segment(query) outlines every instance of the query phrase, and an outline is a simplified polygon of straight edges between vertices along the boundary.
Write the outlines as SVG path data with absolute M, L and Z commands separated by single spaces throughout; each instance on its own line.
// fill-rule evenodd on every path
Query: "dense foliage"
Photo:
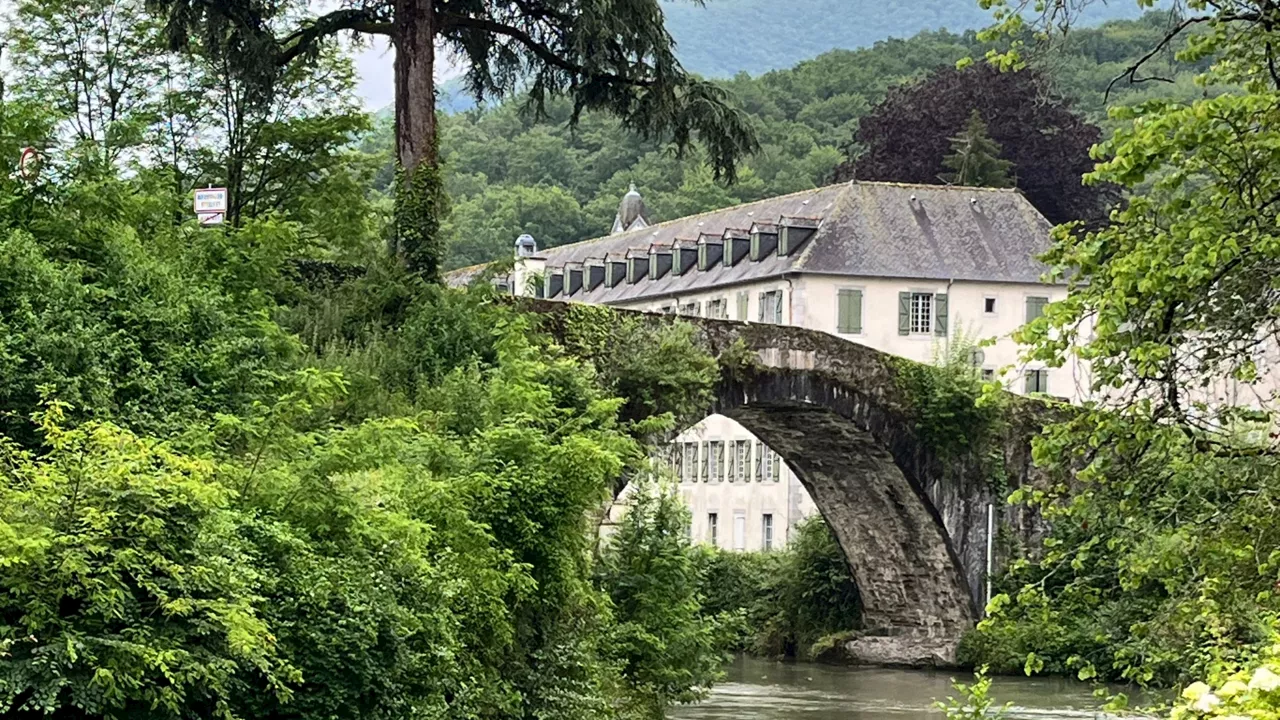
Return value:
M 823 518 L 817 515 L 793 528 L 786 549 L 776 553 L 751 554 L 733 553 L 711 549 L 704 551 L 702 578 L 703 607 L 707 614 L 720 617 L 736 615 L 740 620 L 737 647 L 763 656 L 813 658 L 831 649 L 831 644 L 859 627 L 861 619 L 860 599 L 846 559 L 833 533 Z
M 861 148 L 853 142 L 861 121 L 895 87 L 967 57 L 982 55 L 987 47 L 972 33 L 924 32 L 908 39 L 884 40 L 862 50 L 836 50 L 788 69 L 753 77 L 742 74 L 725 83 L 731 95 L 752 118 L 762 148 L 739 164 L 738 182 L 727 187 L 713 182 L 713 174 L 697 153 L 682 157 L 669 153 L 662 144 L 631 135 L 619 122 L 597 113 L 584 113 L 576 129 L 569 127 L 572 106 L 550 101 L 543 121 L 523 114 L 517 101 L 481 110 L 441 117 L 441 150 L 453 212 L 443 227 L 450 244 L 448 264 L 458 266 L 509 257 L 515 237 L 527 231 L 544 247 L 600 236 L 609 230 L 620 199 L 633 181 L 644 196 L 652 221 L 660 221 L 827 184 L 837 166 Z M 1160 40 L 1168 15 L 1157 12 L 1139 21 L 1127 21 L 1076 31 L 1045 66 L 1046 79 L 1075 105 L 1085 122 L 1109 128 L 1103 96 L 1111 79 Z M 1205 91 L 1190 82 L 1198 63 L 1178 64 L 1161 55 L 1152 71 L 1177 79 L 1175 84 L 1120 85 L 1112 92 L 1111 103 L 1128 103 L 1151 97 L 1196 97 Z M 940 184 L 943 156 L 951 154 L 950 139 L 960 133 L 973 108 L 954 101 L 956 124 L 930 132 L 931 172 L 923 181 Z M 1043 161 L 1066 159 L 1077 175 L 1043 169 L 1049 180 L 1063 183 L 1062 193 L 1082 192 L 1078 175 L 1089 167 L 1086 142 L 1056 153 L 1040 141 L 1034 147 L 1049 154 Z M 370 153 L 385 153 L 390 146 L 390 127 L 383 122 L 365 144 Z M 1025 133 L 999 139 L 1008 159 L 1023 156 L 1009 143 L 1026 140 Z M 391 182 L 390 155 L 383 154 L 384 169 L 379 176 L 379 188 Z M 730 13 L 739 3 L 708 6 L 706 12 Z M 853 21 L 857 13 L 836 13 Z M 741 48 L 717 42 L 716 47 Z
M 963 133 L 976 112 L 983 130 L 998 147 L 1009 166 L 1005 173 L 1039 211 L 1053 223 L 1095 219 L 1105 214 L 1115 199 L 1108 185 L 1083 186 L 1079 178 L 1093 168 L 1089 150 L 1101 139 L 1101 130 L 1074 113 L 1069 104 L 1051 94 L 1049 78 L 1030 69 L 1006 73 L 986 63 L 962 68 L 940 68 L 917 83 L 896 88 L 860 122 L 856 138 L 860 152 L 837 171 L 839 178 L 935 184 L 953 179 L 957 173 L 946 161 L 955 154 L 954 138 Z
M 970 657 L 1009 669 L 1073 671 L 1081 676 L 1164 684 L 1224 676 L 1262 661 L 1274 644 L 1278 611 L 1280 470 L 1275 455 L 1277 311 L 1277 126 L 1280 86 L 1273 57 L 1275 9 L 1268 3 L 1239 2 L 1226 11 L 1211 3 L 1190 3 L 1188 22 L 1172 29 L 1173 36 L 1194 26 L 1181 51 L 1187 61 L 1215 60 L 1202 83 L 1235 85 L 1237 92 L 1182 102 L 1155 100 L 1112 113 L 1119 130 L 1096 151 L 1101 162 L 1086 181 L 1121 185 L 1130 192 L 1129 202 L 1100 227 L 1060 226 L 1047 259 L 1072 292 L 1019 333 L 1031 357 L 1055 365 L 1076 356 L 1090 362 L 1093 400 L 1036 441 L 1035 460 L 1053 476 L 1050 485 L 1020 490 L 1013 499 L 1040 507 L 1053 524 L 1042 555 L 1013 567 L 969 647 Z M 1251 697 L 1237 679 L 1229 695 L 1274 714 L 1273 686 Z M 1235 701 L 1206 701 L 1201 691 L 1175 716 L 1212 715 Z M 1042 8 L 1049 27 L 1063 27 L 1084 1 Z M 1016 47 L 992 60 L 1014 66 L 1026 60 L 1033 46 Z M 1025 22 L 1008 13 L 1016 4 L 995 3 L 1007 30 Z M 1062 43 L 1054 31 L 1044 41 Z M 1150 71 L 1135 63 L 1133 75 Z
M 363 168 L 328 91 L 280 105 L 279 116 L 244 115 L 244 132 L 270 139 L 268 159 L 252 143 L 208 144 L 224 167 L 245 167 L 239 215 L 221 228 L 203 228 L 187 216 L 192 165 L 144 152 L 159 146 L 114 126 L 123 113 L 100 115 L 99 95 L 76 96 L 85 78 L 103 79 L 115 55 L 86 53 L 71 69 L 39 58 L 62 58 L 57 29 L 81 16 L 72 4 L 29 3 L 18 10 L 52 17 L 28 27 L 16 81 L 0 94 L 0 152 L 36 143 L 47 159 L 33 178 L 0 174 L 0 576 L 0 711 L 5 717 L 282 718 L 658 718 L 666 705 L 694 698 L 714 677 L 721 655 L 715 623 L 705 619 L 693 594 L 676 599 L 685 624 L 640 609 L 665 606 L 679 587 L 631 576 L 648 562 L 645 545 L 620 544 L 608 552 L 608 583 L 596 584 L 595 518 L 620 479 L 646 466 L 639 435 L 670 427 L 672 412 L 706 389 L 668 385 L 628 404 L 617 378 L 568 353 L 522 315 L 485 292 L 457 293 L 425 285 L 379 251 L 382 217 L 358 177 Z M 145 43 L 136 47 L 138 106 L 151 102 L 157 64 L 212 62 L 206 57 L 173 58 Z M 692 349 L 686 336 L 673 329 L 630 339 L 634 347 Z M 147 108 L 126 123 L 147 133 L 174 126 Z M 306 176 L 259 185 L 249 179 L 276 169 Z M 92 32 L 151 32 L 122 18 Z M 65 91 L 66 105 L 27 101 Z M 690 380 L 716 360 L 698 355 Z M 326 147 L 285 162 L 312 141 Z M 324 141 L 313 131 L 336 116 Z M 663 647 L 638 641 L 667 634 Z

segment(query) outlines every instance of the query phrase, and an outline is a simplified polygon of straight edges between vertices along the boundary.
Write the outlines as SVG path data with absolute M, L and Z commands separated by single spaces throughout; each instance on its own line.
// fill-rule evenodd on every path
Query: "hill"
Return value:
M 709 0 L 704 7 L 692 2 L 664 3 L 668 29 L 677 41 L 677 53 L 688 69 L 710 77 L 729 77 L 741 72 L 756 74 L 792 66 L 830 50 L 868 47 L 886 38 L 906 38 L 923 31 L 945 29 L 957 33 L 990 25 L 991 15 L 969 0 Z M 1108 20 L 1137 18 L 1142 13 L 1135 2 L 1126 0 L 1092 5 L 1085 20 L 1092 25 Z
M 743 73 L 723 82 L 756 123 L 762 150 L 742 163 L 739 181 L 729 187 L 715 182 L 697 153 L 679 159 L 660 142 L 643 140 L 624 132 L 615 119 L 588 112 L 576 129 L 567 126 L 572 109 L 564 101 L 548 104 L 549 117 L 539 120 L 520 111 L 518 98 L 478 111 L 443 115 L 441 121 L 441 149 L 453 211 L 444 228 L 450 239 L 449 265 L 455 267 L 509 256 L 515 236 L 528 231 L 544 246 L 575 242 L 608 231 L 619 199 L 633 181 L 644 195 L 652 219 L 658 221 L 824 185 L 845 156 L 861 118 L 893 87 L 919 77 L 930 70 L 986 51 L 973 32 L 927 31 L 905 39 L 884 40 L 864 49 L 830 51 L 791 67 L 753 76 Z M 1169 18 L 1162 12 L 1139 19 L 1116 21 L 1074 32 L 1068 45 L 1046 67 L 1061 92 L 1075 100 L 1075 108 L 1093 122 L 1108 127 L 1103 93 L 1110 80 L 1162 38 Z M 1155 96 L 1189 98 L 1204 92 L 1191 81 L 1198 67 L 1171 66 L 1163 56 L 1149 69 L 1177 82 L 1118 87 L 1110 103 L 1131 103 Z M 383 165 L 377 186 L 385 190 L 393 177 L 389 126 L 385 120 L 366 146 L 381 153 Z

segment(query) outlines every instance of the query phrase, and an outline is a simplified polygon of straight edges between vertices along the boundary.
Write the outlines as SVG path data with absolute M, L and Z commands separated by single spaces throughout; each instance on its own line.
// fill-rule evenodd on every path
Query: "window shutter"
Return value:
M 749 293 L 744 291 L 737 293 L 737 319 L 744 322 L 748 321 L 749 301 Z
M 899 310 L 898 335 L 910 335 L 911 292 L 899 292 Z
M 1042 315 L 1044 311 L 1045 307 L 1048 303 L 1048 299 L 1043 297 L 1028 297 L 1026 300 L 1026 322 L 1029 323 Z
M 765 322 L 766 304 L 766 300 L 770 294 L 767 293 L 761 293 L 759 297 L 758 316 L 759 322 Z
M 700 477 L 705 482 L 710 482 L 710 474 L 709 470 L 710 456 L 710 447 L 709 443 L 705 442 L 702 445 L 702 459 Z
M 783 291 L 775 291 L 774 296 L 774 323 L 780 325 L 783 323 Z
M 763 449 L 761 441 L 756 441 L 754 445 L 755 456 L 754 459 L 754 469 L 752 481 L 761 482 L 763 478 L 762 466 L 763 458 Z
M 1036 379 L 1036 372 L 1033 370 L 1027 370 L 1025 373 L 1025 385 L 1024 390 L 1025 394 L 1030 394 L 1036 391 L 1035 389 Z
M 862 332 L 861 321 L 861 311 L 862 290 L 844 289 L 839 291 L 838 304 L 838 332 L 846 334 L 856 334 Z
M 939 336 L 946 336 L 948 333 L 948 296 L 945 294 L 939 294 L 935 296 L 934 307 L 935 316 L 934 320 L 935 330 L 935 334 Z

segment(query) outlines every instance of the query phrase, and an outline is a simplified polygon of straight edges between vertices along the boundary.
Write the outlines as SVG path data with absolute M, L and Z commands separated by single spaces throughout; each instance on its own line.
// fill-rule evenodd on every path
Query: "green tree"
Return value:
M 942 166 L 952 171 L 940 177 L 949 184 L 966 186 L 999 188 L 1014 186 L 1009 175 L 1013 163 L 1000 157 L 1001 146 L 991 139 L 979 112 L 975 109 L 971 114 L 963 132 L 951 139 L 951 153 L 943 158 Z
M 689 515 L 675 491 L 652 480 L 637 480 L 626 493 L 626 513 L 616 534 L 608 538 L 597 575 L 598 583 L 609 594 L 618 621 L 610 636 L 611 653 L 621 662 L 633 704 L 626 715 L 653 720 L 664 718 L 669 704 L 700 699 L 719 676 L 725 655 L 718 619 L 700 612 L 698 568 L 687 534 Z
M 478 99 L 527 87 L 529 106 L 541 111 L 549 97 L 566 94 L 572 99 L 575 119 L 583 110 L 602 109 L 619 116 L 627 128 L 648 135 L 672 139 L 681 149 L 697 138 L 706 148 L 717 173 L 731 176 L 739 158 L 754 147 L 754 138 L 742 115 L 728 105 L 722 89 L 686 74 L 675 57 L 657 0 L 612 0 L 602 4 L 568 0 L 540 0 L 516 5 L 484 2 L 463 7 L 438 0 L 398 0 L 340 9 L 290 24 L 286 2 L 155 0 L 151 6 L 164 16 L 173 45 L 183 48 L 198 38 L 203 50 L 267 93 L 281 68 L 316 57 L 324 44 L 343 31 L 389 36 L 395 50 L 396 123 L 395 146 L 400 175 L 395 225 L 396 251 L 414 272 L 436 281 L 445 256 L 440 229 L 444 211 L 437 139 L 435 52 L 442 45 L 467 59 L 467 85 Z
M 0 458 L 6 467 L 0 486 L 0 578 L 6 590 L 0 602 L 0 707 L 15 717 L 38 718 L 70 713 L 88 717 L 235 716 L 231 709 L 248 688 L 255 687 L 286 701 L 299 674 L 280 654 L 263 614 L 262 577 L 252 546 L 239 531 L 243 520 L 232 507 L 234 494 L 216 482 L 214 463 L 184 456 L 108 424 L 93 423 L 74 430 L 63 428 L 62 406 L 55 402 L 38 416 L 47 446 L 39 457 L 0 437 Z
M 1280 79 L 1274 72 L 1274 8 L 1245 1 L 1227 8 L 1198 2 L 1156 42 L 1168 45 L 1190 31 L 1180 55 L 1185 61 L 1212 61 L 1202 85 L 1233 85 L 1237 92 L 1183 102 L 1156 100 L 1115 112 L 1120 127 L 1096 152 L 1099 162 L 1085 182 L 1113 182 L 1129 191 L 1128 202 L 1099 227 L 1059 226 L 1046 258 L 1071 292 L 1018 334 L 1032 358 L 1058 365 L 1076 357 L 1089 363 L 1094 401 L 1049 429 L 1034 445 L 1034 459 L 1053 477 L 1051 483 L 1014 494 L 1046 515 L 1053 527 L 1041 556 L 1013 567 L 972 644 L 974 659 L 990 658 L 1001 665 L 1161 684 L 1225 675 L 1258 659 L 1275 641 L 1278 530 L 1273 507 L 1280 489 L 1274 434 L 1277 405 L 1267 360 L 1274 356 L 1277 320 L 1274 279 L 1279 269 L 1276 153 Z M 1055 45 L 1086 1 L 1045 6 L 1041 38 Z M 996 3 L 999 23 L 992 34 L 1024 27 L 1017 3 Z M 1015 43 L 1008 53 L 993 53 L 993 61 L 1013 67 L 1033 56 L 1036 48 Z M 1139 78 L 1144 60 L 1128 62 L 1119 80 Z

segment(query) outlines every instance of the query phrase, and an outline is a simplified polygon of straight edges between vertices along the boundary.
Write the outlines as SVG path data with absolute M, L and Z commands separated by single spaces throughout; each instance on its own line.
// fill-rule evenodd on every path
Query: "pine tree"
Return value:
M 321 48 L 343 34 L 388 36 L 395 50 L 395 142 L 399 167 L 394 248 L 410 268 L 428 280 L 438 280 L 443 254 L 440 227 L 444 196 L 438 165 L 434 57 L 438 49 L 457 54 L 468 68 L 467 87 L 479 100 L 523 91 L 530 109 L 540 111 L 549 97 L 563 95 L 573 99 L 575 119 L 585 109 L 603 109 L 618 116 L 626 128 L 647 137 L 670 138 L 681 150 L 698 138 L 718 176 L 732 177 L 737 159 L 757 146 L 746 115 L 730 106 L 722 88 L 687 74 L 675 56 L 659 0 L 366 0 L 294 23 L 289 17 L 300 5 L 294 0 L 148 0 L 148 6 L 165 18 L 168 37 L 176 49 L 196 45 L 226 60 L 232 70 L 268 92 L 288 64 L 313 60 Z
M 976 109 L 971 114 L 964 130 L 961 134 L 950 139 L 952 153 L 944 157 L 943 166 L 952 171 L 939 177 L 949 184 L 976 187 L 1008 188 L 1014 185 L 1008 174 L 1013 166 L 1011 162 L 1000 158 L 1001 146 L 988 135 L 987 126 Z

